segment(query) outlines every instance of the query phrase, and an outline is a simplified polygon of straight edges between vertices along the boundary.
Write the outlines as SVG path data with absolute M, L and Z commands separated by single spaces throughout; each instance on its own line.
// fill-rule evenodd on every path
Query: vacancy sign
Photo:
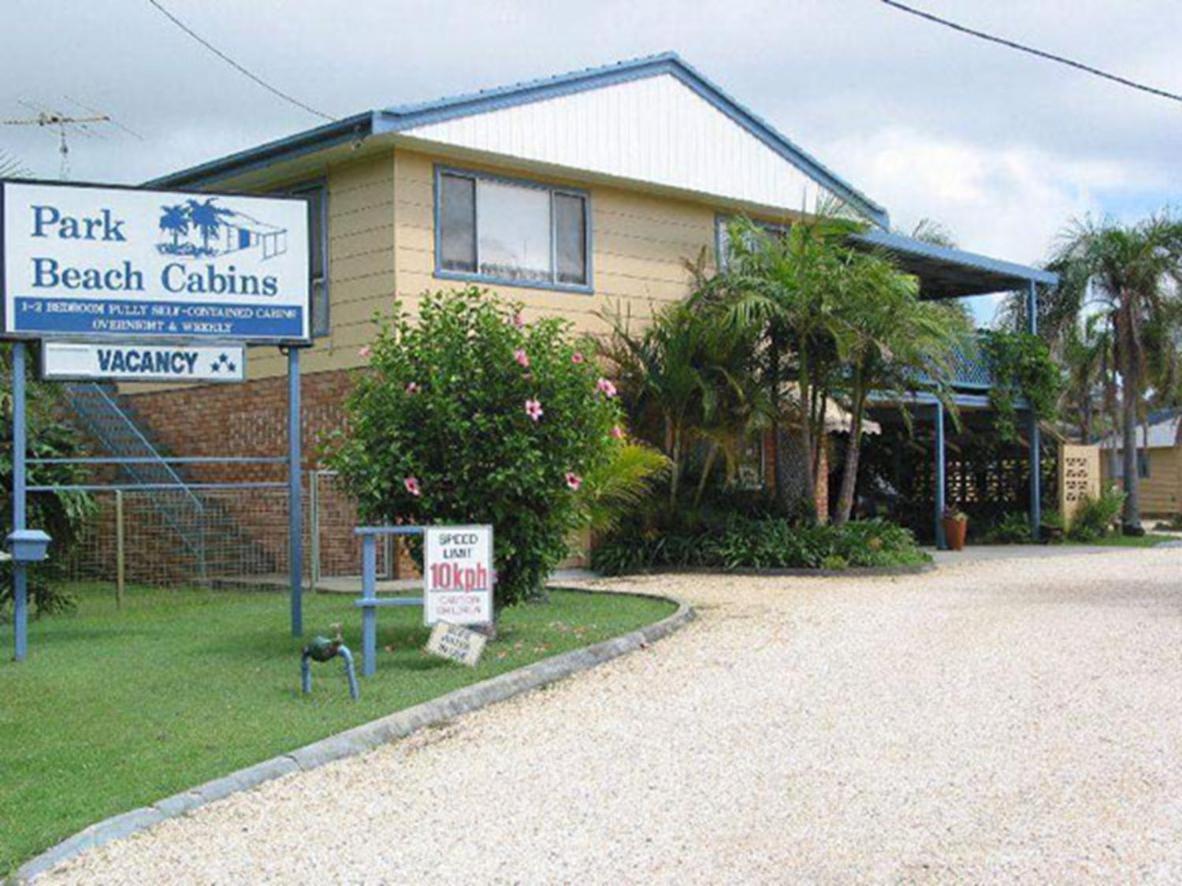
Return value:
M 115 338 L 127 340 L 201 339 L 256 343 L 306 343 L 309 339 L 309 243 L 307 202 L 301 199 L 260 197 L 11 181 L 0 184 L 3 227 L 3 334 L 13 338 Z
M 42 378 L 49 380 L 186 381 L 191 382 L 242 382 L 245 378 L 246 349 L 240 345 L 170 345 L 78 343 L 47 341 L 42 346 Z
M 425 528 L 424 579 L 424 623 L 429 626 L 442 622 L 458 625 L 487 624 L 493 622 L 493 586 L 495 579 L 493 567 L 493 530 L 490 525 L 477 526 L 435 526 Z

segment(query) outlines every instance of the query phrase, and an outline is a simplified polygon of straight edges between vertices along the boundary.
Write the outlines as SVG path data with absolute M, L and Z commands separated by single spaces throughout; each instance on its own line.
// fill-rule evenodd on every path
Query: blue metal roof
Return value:
M 919 278 L 921 295 L 926 298 L 947 298 L 1024 289 L 1031 283 L 1047 286 L 1057 286 L 1059 275 L 1044 270 L 930 243 L 887 231 L 870 230 L 854 236 L 854 240 L 868 247 L 883 249 L 890 253 L 901 267 Z
M 431 123 L 481 113 L 668 73 L 788 161 L 879 225 L 887 228 L 889 220 L 886 210 L 823 165 L 682 60 L 676 53 L 669 52 L 467 94 L 366 112 L 181 171 L 156 178 L 146 184 L 157 186 L 201 186 L 264 166 L 270 163 L 314 152 L 372 134 L 394 133 Z

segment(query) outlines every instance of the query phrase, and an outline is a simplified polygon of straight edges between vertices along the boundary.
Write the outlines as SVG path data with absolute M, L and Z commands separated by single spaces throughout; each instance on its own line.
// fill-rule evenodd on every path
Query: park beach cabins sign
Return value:
M 3 230 L 3 333 L 10 338 L 116 338 L 125 343 L 134 340 L 220 340 L 259 344 L 306 343 L 309 339 L 309 255 L 307 202 L 296 198 L 269 198 L 24 182 L 3 182 L 1 191 Z

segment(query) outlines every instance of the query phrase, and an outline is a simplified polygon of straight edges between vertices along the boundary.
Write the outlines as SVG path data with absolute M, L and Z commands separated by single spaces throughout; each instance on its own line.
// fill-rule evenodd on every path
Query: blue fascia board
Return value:
M 376 113 L 374 134 L 392 133 L 452 119 L 501 109 L 664 74 L 671 75 L 785 159 L 869 217 L 874 223 L 884 228 L 889 226 L 889 216 L 886 210 L 828 169 L 681 59 L 675 52 L 660 54 L 473 93 L 454 96 L 428 102 L 391 107 Z
M 192 187 L 206 185 L 264 167 L 280 160 L 286 160 L 323 150 L 356 139 L 362 139 L 372 134 L 375 111 L 366 111 L 330 123 L 192 167 L 144 182 L 147 187 Z
M 882 230 L 870 230 L 853 237 L 869 245 L 893 251 L 920 256 L 942 262 L 974 268 L 998 275 L 1012 278 L 1016 281 L 1032 282 L 1049 286 L 1058 286 L 1059 276 L 1052 272 L 957 249 L 938 245 Z

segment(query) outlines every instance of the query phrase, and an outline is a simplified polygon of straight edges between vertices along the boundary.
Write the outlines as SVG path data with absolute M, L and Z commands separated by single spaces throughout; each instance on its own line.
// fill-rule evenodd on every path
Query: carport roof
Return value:
M 888 252 L 902 268 L 919 278 L 921 296 L 930 299 L 941 299 L 1027 289 L 1030 283 L 1046 286 L 1058 285 L 1058 275 L 1044 270 L 927 242 L 890 232 L 872 229 L 855 236 L 855 240 L 864 247 L 882 249 Z

